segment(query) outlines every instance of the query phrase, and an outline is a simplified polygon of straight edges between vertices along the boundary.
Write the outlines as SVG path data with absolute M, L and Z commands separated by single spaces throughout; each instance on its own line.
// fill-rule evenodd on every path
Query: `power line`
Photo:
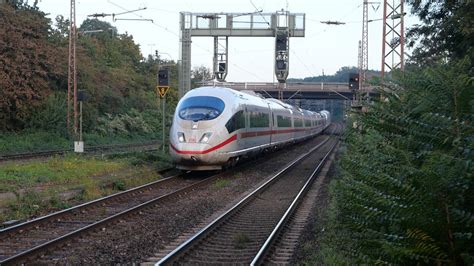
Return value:
M 124 14 L 133 13 L 139 11 L 145 10 L 147 9 L 145 6 L 144 8 L 140 8 L 135 10 L 132 10 L 124 12 L 107 14 L 108 13 L 97 13 L 89 15 L 87 16 L 90 17 L 95 17 L 93 18 L 112 16 L 112 21 L 123 20 L 132 20 L 145 21 L 149 21 L 153 22 L 153 20 L 149 19 L 129 19 L 125 18 L 121 19 L 116 18 L 116 16 L 122 15 Z
M 151 21 L 152 24 L 164 30 L 173 35 L 174 35 L 179 38 L 179 34 L 178 34 L 175 32 L 171 31 L 166 27 L 160 25 L 153 21 Z M 113 1 L 108 0 L 108 4 L 109 3 L 123 10 L 128 11 L 127 9 L 117 4 L 112 2 Z M 134 15 L 143 19 L 146 19 L 142 16 L 134 13 L 133 15 Z
M 268 26 L 270 26 L 270 24 L 266 19 L 261 13 L 263 10 L 259 10 L 255 5 L 252 0 L 249 0 L 253 7 L 255 8 L 256 12 L 258 12 Z
M 343 25 L 347 23 L 338 21 L 333 21 L 327 20 L 329 21 L 320 21 L 320 23 L 330 25 Z

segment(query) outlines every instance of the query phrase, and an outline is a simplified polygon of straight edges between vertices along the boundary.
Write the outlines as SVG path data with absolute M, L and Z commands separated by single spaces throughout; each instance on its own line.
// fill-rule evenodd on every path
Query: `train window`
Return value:
M 253 128 L 265 127 L 269 127 L 269 114 L 267 113 L 254 112 L 250 112 L 250 127 Z
M 301 118 L 295 117 L 294 120 L 294 127 L 303 127 L 303 120 Z
M 277 121 L 278 127 L 291 127 L 291 119 L 288 117 L 286 117 L 278 115 L 277 117 Z
M 306 127 L 311 127 L 311 120 L 304 119 L 305 128 Z
M 244 112 L 242 111 L 238 111 L 237 113 L 233 115 L 225 125 L 229 133 L 231 133 L 239 129 L 244 128 L 245 128 L 245 119 Z
M 222 100 L 216 97 L 206 96 L 194 96 L 186 99 L 179 104 L 178 108 L 179 112 L 178 113 L 180 118 L 186 120 L 200 121 L 201 120 L 211 120 L 217 118 L 221 114 L 224 109 L 225 104 Z

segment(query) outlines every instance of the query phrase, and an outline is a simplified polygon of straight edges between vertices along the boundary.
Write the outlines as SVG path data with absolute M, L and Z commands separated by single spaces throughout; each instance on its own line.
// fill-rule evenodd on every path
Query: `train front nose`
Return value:
M 196 89 L 186 94 L 179 102 L 176 110 L 170 135 L 170 153 L 178 168 L 187 169 L 180 166 L 195 166 L 208 165 L 215 165 L 220 163 L 220 157 L 216 147 L 216 141 L 220 140 L 220 135 L 222 131 L 219 118 L 225 108 L 225 104 L 223 100 L 217 97 L 204 95 L 202 94 L 212 94 L 209 88 Z
M 177 135 L 173 137 L 170 144 L 170 152 L 174 161 L 177 163 L 194 164 L 210 164 L 216 161 L 216 155 L 213 149 L 214 141 L 213 134 L 210 130 L 206 130 L 188 131 L 184 130 L 180 131 L 178 130 L 173 133 Z

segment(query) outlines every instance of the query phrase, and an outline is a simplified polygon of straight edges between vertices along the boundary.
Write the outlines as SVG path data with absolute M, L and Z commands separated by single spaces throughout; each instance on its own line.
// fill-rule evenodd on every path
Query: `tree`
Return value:
M 193 84 L 198 83 L 196 82 L 208 81 L 213 79 L 213 75 L 212 71 L 208 68 L 204 66 L 199 66 L 201 67 L 194 67 L 192 71 L 191 72 L 192 78 L 191 80 Z
M 8 0 L 7 2 L 15 9 L 19 10 L 23 10 L 38 11 L 38 7 L 37 6 L 38 0 L 34 0 L 33 6 L 30 5 L 28 0 Z
M 66 127 L 66 100 L 68 61 L 69 21 L 62 16 L 56 17 L 54 27 L 44 13 L 33 7 L 29 7 L 26 1 L 16 1 L 14 7 L 10 5 L 0 5 L 0 71 L 0 130 L 21 132 L 26 129 L 55 133 L 55 136 L 67 136 Z M 77 85 L 78 89 L 87 91 L 89 98 L 84 109 L 83 124 L 84 132 L 101 135 L 104 131 L 97 130 L 97 126 L 108 127 L 119 121 L 130 122 L 126 136 L 130 138 L 134 136 L 156 138 L 157 127 L 161 129 L 161 116 L 155 91 L 158 59 L 153 58 L 146 60 L 142 57 L 139 46 L 129 34 L 117 34 L 116 28 L 104 21 L 93 19 L 84 21 L 78 30 L 78 38 L 76 43 Z M 178 101 L 177 89 L 169 91 L 167 97 L 168 117 Z M 170 61 L 170 84 L 172 88 L 177 88 L 177 67 L 174 62 Z M 111 123 L 100 123 L 112 117 Z M 104 30 L 101 32 L 85 32 L 90 30 Z M 89 141 L 87 133 L 83 136 Z M 106 138 L 116 137 L 107 135 Z
M 49 20 L 45 18 L 43 13 L 31 10 L 15 10 L 11 7 L 3 4 L 0 8 L 0 34 L 0 129 L 4 129 L 22 128 L 34 109 L 44 101 L 50 92 L 49 80 L 64 73 L 60 68 L 58 50 L 51 46 L 48 41 L 49 28 Z
M 390 264 L 472 264 L 474 260 L 474 246 L 472 239 L 474 232 L 474 166 L 472 112 L 459 107 L 459 103 L 467 96 L 472 109 L 474 85 L 471 79 L 466 75 L 468 64 L 464 62 L 446 64 L 405 74 L 399 85 L 383 92 L 384 99 L 371 106 L 369 112 L 357 116 L 358 129 L 350 129 L 346 137 L 347 151 L 341 159 L 341 177 L 334 186 L 335 207 L 337 211 L 330 222 L 332 235 L 331 248 L 338 250 L 347 263 Z M 469 93 L 462 95 L 461 89 Z
M 346 136 L 346 151 L 340 161 L 341 175 L 331 188 L 333 197 L 329 233 L 326 238 L 329 244 L 325 250 L 328 263 L 363 264 L 414 264 L 469 265 L 474 264 L 474 164 L 474 129 L 473 125 L 474 97 L 472 33 L 473 1 L 410 1 L 413 12 L 418 15 L 424 24 L 411 29 L 409 34 L 412 46 L 419 42 L 410 64 L 404 73 L 395 72 L 392 84 L 381 91 L 384 101 L 376 100 L 365 113 L 353 114 L 356 129 L 350 129 Z
M 297 82 L 301 81 L 308 82 L 342 82 L 346 83 L 349 79 L 349 75 L 352 73 L 358 73 L 359 71 L 357 67 L 344 66 L 339 69 L 335 74 L 331 75 L 323 75 L 311 77 L 306 77 L 303 79 L 288 79 L 289 82 Z M 367 78 L 370 80 L 372 77 L 379 76 L 381 72 L 373 70 L 369 70 L 367 74 Z
M 80 33 L 86 33 L 87 31 L 91 31 L 90 33 L 97 35 L 95 36 L 100 35 L 112 37 L 116 35 L 117 33 L 117 29 L 109 23 L 107 22 L 101 21 L 97 19 L 86 19 L 81 25 L 78 29 Z M 96 31 L 103 31 L 101 32 L 93 33 Z
M 416 46 L 413 55 L 413 60 L 420 64 L 430 62 L 434 62 L 440 59 L 462 59 L 466 54 L 470 54 L 472 59 L 473 50 L 472 45 L 474 42 L 474 32 L 472 29 L 472 20 L 474 16 L 474 1 L 442 1 L 444 0 L 429 1 L 409 0 L 408 3 L 412 5 L 411 12 L 419 17 L 423 24 L 419 25 L 414 25 L 408 32 L 409 41 L 408 45 L 412 47 Z

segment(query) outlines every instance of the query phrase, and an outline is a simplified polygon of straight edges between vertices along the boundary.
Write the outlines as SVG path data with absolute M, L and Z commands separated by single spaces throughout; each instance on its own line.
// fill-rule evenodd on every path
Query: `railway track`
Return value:
M 72 246 L 75 242 L 94 234 L 118 223 L 122 224 L 126 221 L 136 219 L 158 206 L 162 206 L 173 202 L 194 190 L 198 190 L 210 186 L 220 175 L 216 175 L 205 179 L 181 178 L 173 177 L 134 189 L 120 193 L 88 203 L 27 222 L 0 231 L 0 264 L 5 265 L 29 263 L 37 261 L 49 262 L 51 252 Z M 259 160 L 251 162 L 257 164 Z M 53 256 L 51 260 L 57 258 Z
M 85 153 L 95 153 L 111 151 L 123 149 L 140 148 L 148 148 L 145 150 L 158 150 L 160 142 L 156 141 L 149 141 L 151 142 L 120 144 L 104 145 L 85 147 Z M 18 153 L 4 154 L 0 154 L 0 161 L 20 160 L 27 159 L 46 157 L 64 154 L 75 151 L 72 149 L 59 149 L 57 150 L 52 150 L 33 152 Z
M 163 265 L 178 264 L 203 264 L 207 263 L 216 264 L 260 264 L 271 261 L 268 257 L 274 248 L 273 244 L 280 235 L 301 200 L 332 151 L 338 142 L 337 138 L 328 138 L 327 140 L 300 157 L 229 210 L 192 237 L 183 243 L 173 251 L 162 258 L 158 263 Z M 313 166 L 319 161 L 316 168 Z
M 130 216 L 139 214 L 146 209 L 183 196 L 191 191 L 210 184 L 220 177 L 220 173 L 212 176 L 208 173 L 193 173 L 192 177 L 186 174 L 174 176 L 106 197 L 20 224 L 0 230 L 0 265 L 16 265 L 31 262 L 52 250 L 60 248 L 87 234 L 96 230 L 104 230 L 107 226 L 121 221 Z M 245 167 L 245 163 L 235 168 Z M 257 162 L 265 159 L 260 157 Z
M 215 180 L 217 175 L 211 176 L 204 178 L 178 178 L 181 176 L 173 176 L 148 184 L 74 207 L 14 226 L 0 230 L 0 265 L 7 265 L 20 264 L 28 262 L 34 262 L 34 258 L 49 250 L 70 242 L 74 238 L 97 229 L 101 229 L 110 224 L 137 213 L 144 209 L 181 195 Z

